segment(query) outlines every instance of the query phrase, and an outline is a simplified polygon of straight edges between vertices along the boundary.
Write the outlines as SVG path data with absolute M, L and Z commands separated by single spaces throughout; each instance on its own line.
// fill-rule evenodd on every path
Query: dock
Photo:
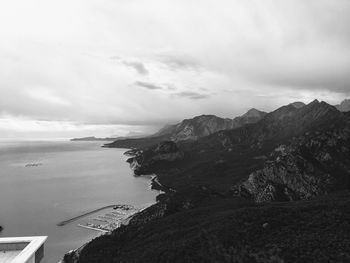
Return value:
M 105 209 L 112 208 L 117 206 L 118 207 L 122 207 L 125 205 L 108 205 L 97 209 L 84 213 L 75 217 L 71 218 L 67 220 L 62 221 L 58 223 L 57 222 L 57 226 L 63 226 L 70 223 L 75 221 L 86 216 L 90 215 Z

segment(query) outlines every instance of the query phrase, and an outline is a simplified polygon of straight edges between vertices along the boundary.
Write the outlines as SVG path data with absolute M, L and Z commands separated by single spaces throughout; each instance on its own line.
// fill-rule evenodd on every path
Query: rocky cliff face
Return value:
M 234 129 L 250 123 L 255 123 L 261 120 L 266 114 L 265 112 L 259 111 L 255 109 L 252 109 L 243 115 L 232 119 L 227 119 L 220 118 L 214 115 L 203 115 L 190 119 L 186 119 L 180 123 L 176 125 L 168 126 L 162 129 L 157 135 L 164 134 L 169 134 L 170 139 L 175 141 L 192 140 L 196 140 L 200 138 L 204 137 L 222 130 Z
M 251 196 L 256 202 L 275 201 L 290 201 L 304 199 L 309 199 L 319 195 L 326 194 L 337 189 L 348 188 L 350 185 L 350 125 L 345 122 L 343 128 L 321 132 L 308 133 L 298 138 L 294 138 L 289 145 L 281 145 L 273 151 L 262 169 L 256 171 L 250 174 L 248 180 L 239 186 L 238 190 L 241 195 Z
M 184 153 L 179 150 L 175 142 L 171 141 L 166 141 L 159 143 L 156 147 L 148 149 L 144 151 L 138 151 L 135 156 L 128 159 L 127 161 L 130 165 L 131 169 L 133 170 L 135 175 L 140 175 L 149 174 L 153 173 L 153 167 L 158 165 L 159 163 L 164 164 L 171 162 L 179 161 L 184 158 Z
M 175 129 L 171 133 L 171 139 L 175 141 L 190 140 L 195 140 L 201 137 L 207 136 L 220 130 L 225 130 L 234 128 L 234 122 L 230 119 L 223 119 L 213 115 L 202 115 L 196 117 L 192 119 L 187 119 L 183 121 L 179 124 L 175 126 Z

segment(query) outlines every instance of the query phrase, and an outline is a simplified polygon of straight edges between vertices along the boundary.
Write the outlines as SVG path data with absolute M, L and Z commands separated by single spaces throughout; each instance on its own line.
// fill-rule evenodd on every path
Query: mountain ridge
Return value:
M 214 133 L 221 130 L 225 130 L 237 128 L 250 123 L 254 123 L 263 118 L 266 114 L 266 112 L 260 111 L 253 108 L 246 113 L 233 119 L 218 117 L 214 115 L 202 115 L 196 116 L 190 119 L 185 119 L 177 124 L 171 125 L 167 125 L 154 134 L 143 138 L 132 139 L 128 138 L 124 140 L 122 139 L 109 144 L 106 144 L 105 147 L 113 147 L 130 148 L 151 146 L 164 140 L 180 141 L 191 140 L 196 140 Z

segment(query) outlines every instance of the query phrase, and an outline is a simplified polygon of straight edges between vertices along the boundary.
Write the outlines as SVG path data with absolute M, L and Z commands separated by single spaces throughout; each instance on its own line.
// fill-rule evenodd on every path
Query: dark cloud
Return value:
M 148 75 L 149 73 L 149 72 L 146 67 L 142 62 L 131 60 L 126 60 L 118 56 L 111 56 L 110 59 L 114 61 L 117 61 L 122 64 L 128 67 L 129 67 L 133 68 L 136 72 L 142 75 Z
M 162 86 L 156 85 L 152 83 L 144 82 L 140 81 L 136 81 L 135 84 L 136 85 L 140 87 L 152 90 L 162 90 L 163 88 Z
M 149 72 L 143 63 L 134 61 L 123 61 L 123 64 L 129 67 L 131 67 L 136 70 L 139 74 L 144 75 L 148 75 L 149 73 Z
M 341 76 L 340 74 L 328 75 L 327 73 L 323 75 L 319 72 L 312 75 L 307 75 L 301 74 L 293 76 L 293 75 L 282 74 L 273 76 L 264 76 L 264 78 L 259 80 L 271 85 L 282 87 L 290 87 L 295 89 L 310 90 L 308 91 L 316 90 L 342 93 L 348 95 L 350 94 L 350 75 L 345 75 Z
M 174 85 L 170 84 L 167 84 L 167 89 L 173 91 L 177 89 Z
M 199 63 L 193 58 L 189 56 L 179 55 L 162 55 L 158 57 L 160 57 L 160 61 L 166 65 L 172 70 L 179 70 L 184 69 L 198 70 L 200 67 Z
M 244 73 L 247 77 L 260 84 L 272 86 L 276 86 L 281 88 L 286 87 L 300 90 L 319 91 L 326 91 L 346 94 L 350 94 L 350 55 L 349 60 L 342 61 L 342 59 L 330 58 L 325 57 L 321 59 L 321 53 L 319 59 L 298 59 L 292 61 L 287 57 L 285 57 L 284 61 L 272 62 L 268 68 L 264 66 L 263 59 L 260 61 L 256 61 L 246 68 Z
M 187 98 L 195 100 L 201 99 L 205 99 L 211 97 L 207 94 L 203 94 L 195 92 L 187 91 L 183 91 L 185 92 L 181 92 L 173 94 L 174 96 L 179 97 Z

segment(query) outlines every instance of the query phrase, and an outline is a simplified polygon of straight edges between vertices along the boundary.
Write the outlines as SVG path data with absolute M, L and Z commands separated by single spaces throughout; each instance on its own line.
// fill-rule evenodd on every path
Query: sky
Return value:
M 151 133 L 164 125 L 202 114 L 214 114 L 222 117 L 233 118 L 253 107 L 266 111 L 271 111 L 283 105 L 296 101 L 309 102 L 316 98 L 335 105 L 350 95 L 350 1 L 343 0 L 147 0 L 0 0 L 0 138 L 64 138 L 84 136 L 122 136 L 130 133 Z

